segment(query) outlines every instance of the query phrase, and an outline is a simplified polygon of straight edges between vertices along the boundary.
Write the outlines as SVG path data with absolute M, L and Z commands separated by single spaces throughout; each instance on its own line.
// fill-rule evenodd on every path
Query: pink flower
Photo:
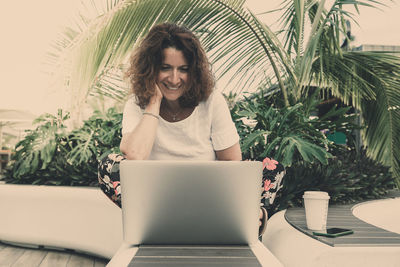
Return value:
M 271 180 L 265 180 L 264 186 L 264 190 L 266 191 L 270 191 L 268 190 L 271 189 Z
M 120 187 L 120 183 L 119 181 L 116 181 L 112 182 L 115 194 L 116 195 L 120 194 L 120 189 L 119 185 Z
M 276 160 L 268 158 L 267 156 L 263 161 L 263 169 L 266 168 L 268 169 L 266 170 L 272 170 L 276 169 L 276 166 L 278 163 Z

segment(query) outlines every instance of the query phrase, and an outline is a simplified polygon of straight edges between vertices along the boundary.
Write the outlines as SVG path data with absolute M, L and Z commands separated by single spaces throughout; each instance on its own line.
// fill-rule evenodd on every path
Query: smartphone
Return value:
M 321 236 L 332 237 L 337 237 L 345 235 L 353 234 L 354 233 L 353 230 L 349 229 L 337 228 L 330 228 L 326 229 L 326 232 L 313 232 L 314 235 Z

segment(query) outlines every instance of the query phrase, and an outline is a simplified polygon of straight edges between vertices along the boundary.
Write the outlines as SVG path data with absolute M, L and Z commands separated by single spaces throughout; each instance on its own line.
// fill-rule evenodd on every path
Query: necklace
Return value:
M 175 122 L 178 118 L 178 116 L 182 113 L 183 109 L 182 109 L 175 113 L 173 113 L 168 109 L 166 109 L 168 113 L 172 118 L 173 121 Z

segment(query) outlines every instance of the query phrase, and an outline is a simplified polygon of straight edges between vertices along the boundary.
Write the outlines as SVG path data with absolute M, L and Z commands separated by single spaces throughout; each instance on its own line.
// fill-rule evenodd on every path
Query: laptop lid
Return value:
M 121 162 L 120 169 L 122 197 L 123 231 L 124 241 L 129 244 L 166 245 L 242 245 L 254 243 L 258 240 L 258 230 L 262 176 L 262 162 L 247 161 L 136 161 L 126 160 Z

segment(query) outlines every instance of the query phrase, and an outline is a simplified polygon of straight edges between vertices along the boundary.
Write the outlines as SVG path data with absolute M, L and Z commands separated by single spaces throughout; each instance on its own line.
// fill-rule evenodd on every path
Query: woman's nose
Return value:
M 174 83 L 174 85 L 179 83 L 180 78 L 179 75 L 178 70 L 173 70 L 170 76 L 169 75 L 169 80 L 173 85 Z

